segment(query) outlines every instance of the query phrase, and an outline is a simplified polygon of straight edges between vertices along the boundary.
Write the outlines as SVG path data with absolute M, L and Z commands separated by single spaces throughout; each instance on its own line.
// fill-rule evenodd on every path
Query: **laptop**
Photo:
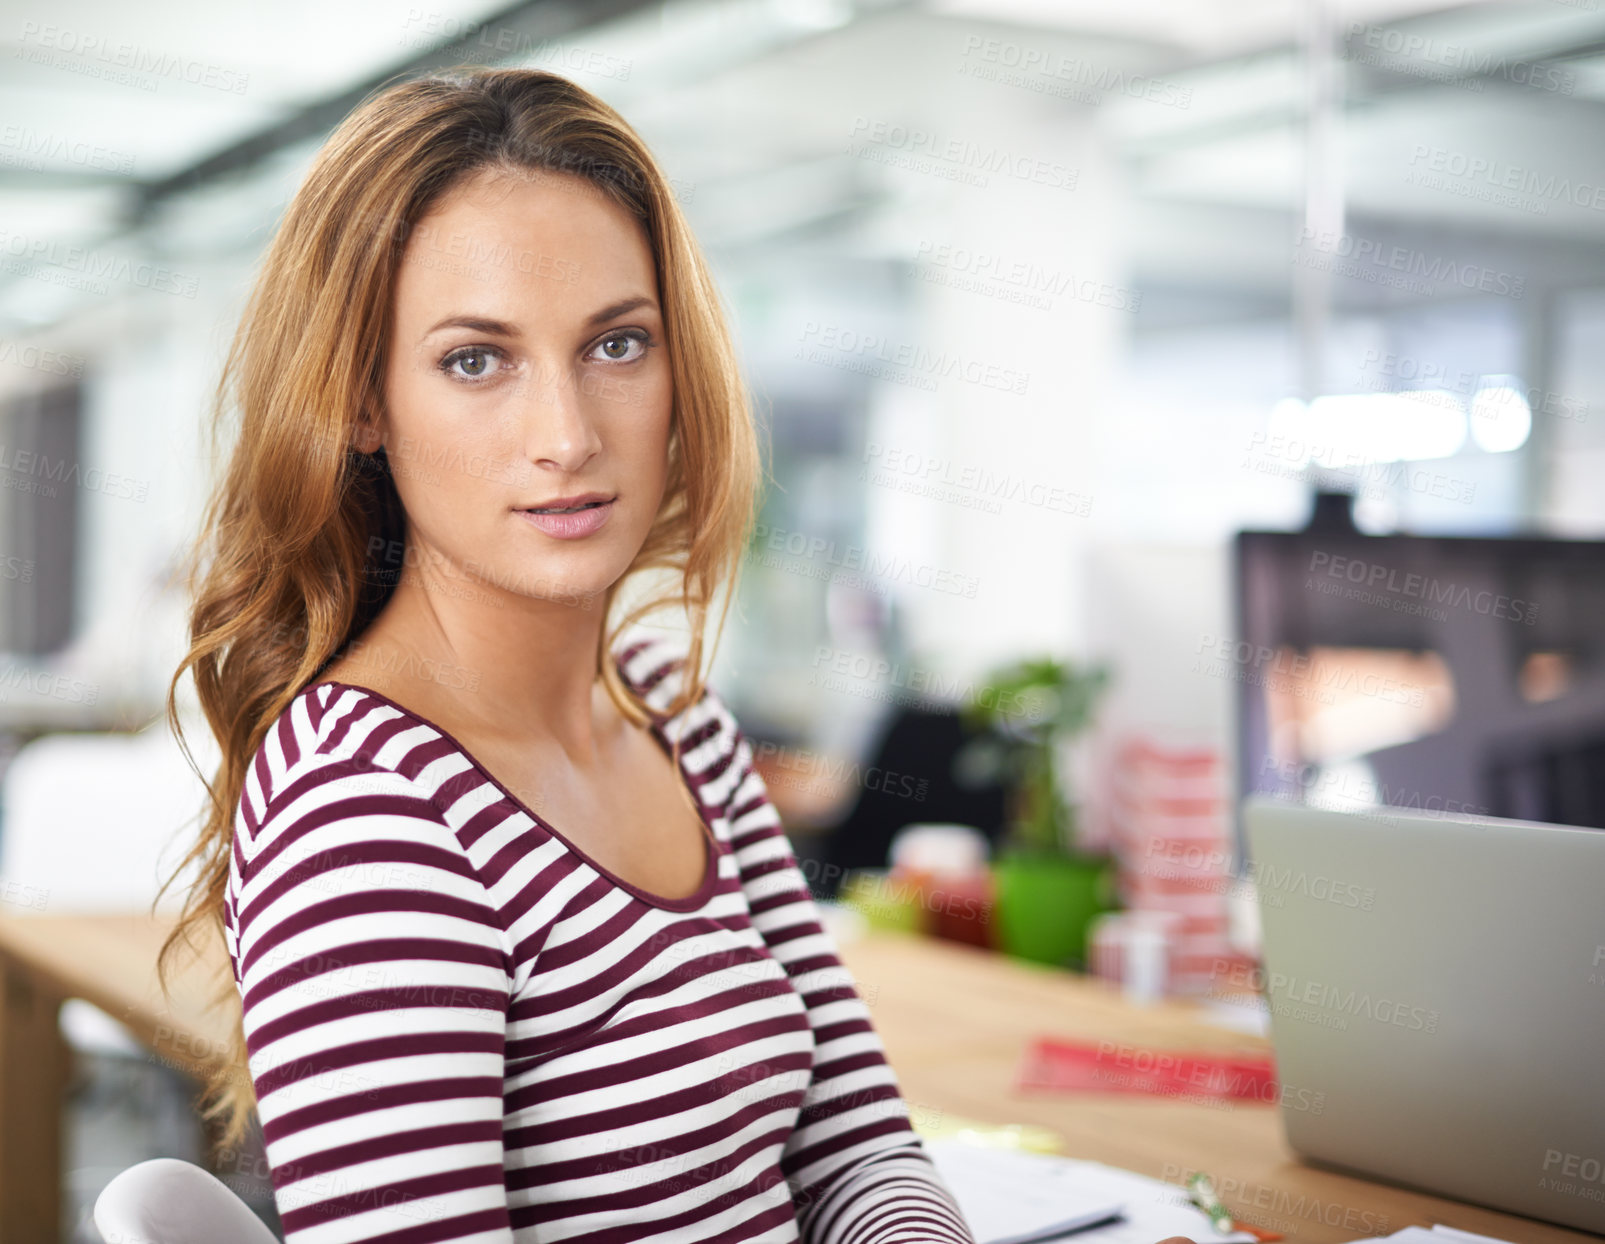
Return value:
M 1262 991 L 1268 1002 L 1287 1142 L 1305 1161 L 1595 1233 L 1605 1233 L 1605 831 L 1472 815 L 1444 815 L 1386 807 L 1342 811 L 1300 806 L 1253 794 L 1242 805 L 1262 930 Z

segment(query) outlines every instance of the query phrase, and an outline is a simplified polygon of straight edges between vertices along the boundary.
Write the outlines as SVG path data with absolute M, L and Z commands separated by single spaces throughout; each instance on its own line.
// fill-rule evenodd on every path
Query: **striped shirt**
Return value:
M 975 1243 L 965 1221 L 922 1146 L 865 1004 L 822 924 L 743 732 L 713 687 L 676 715 L 667 714 L 686 662 L 683 648 L 650 636 L 614 653 L 621 674 L 652 709 L 651 733 L 664 751 L 681 739 L 680 772 L 709 831 L 705 878 L 695 895 L 670 901 L 637 888 L 596 863 L 512 795 L 447 732 L 377 692 L 344 683 L 312 683 L 289 704 L 252 758 L 239 802 L 224 921 L 277 1206 L 288 1244 L 480 1242 L 484 1244 L 766 1241 L 814 1244 Z

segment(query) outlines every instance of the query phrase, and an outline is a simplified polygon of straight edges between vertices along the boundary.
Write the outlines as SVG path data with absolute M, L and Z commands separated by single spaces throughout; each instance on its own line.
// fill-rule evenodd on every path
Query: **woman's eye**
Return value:
M 483 378 L 494 370 L 491 360 L 498 357 L 500 352 L 483 347 L 471 347 L 452 352 L 441 362 L 441 369 L 454 378 L 473 381 Z
M 641 358 L 654 344 L 647 333 L 642 330 L 635 329 L 616 332 L 601 340 L 595 348 L 607 362 L 629 362 Z M 637 348 L 635 352 L 631 353 L 632 348 Z

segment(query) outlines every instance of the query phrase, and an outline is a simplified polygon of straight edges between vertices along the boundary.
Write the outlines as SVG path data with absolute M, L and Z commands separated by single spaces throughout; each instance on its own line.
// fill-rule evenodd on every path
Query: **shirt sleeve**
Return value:
M 782 1171 L 792 1192 L 804 1244 L 976 1243 L 966 1221 L 910 1124 L 909 1111 L 866 1006 L 821 919 L 778 814 L 753 763 L 752 747 L 715 691 L 707 691 L 734 742 L 732 791 L 728 807 L 732 843 L 752 922 L 806 1003 L 815 1043 L 812 1074 L 795 1128 L 782 1149 Z
M 247 856 L 237 857 L 235 973 L 242 999 L 248 1054 L 278 1212 L 287 1244 L 351 1244 L 357 1242 L 513 1244 L 503 1173 L 503 1070 L 511 959 L 498 915 L 466 852 L 436 806 L 401 774 L 324 758 L 291 770 L 263 809 Z

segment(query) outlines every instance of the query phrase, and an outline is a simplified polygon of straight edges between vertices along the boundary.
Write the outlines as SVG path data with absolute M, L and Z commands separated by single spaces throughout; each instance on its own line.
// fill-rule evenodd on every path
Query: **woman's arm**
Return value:
M 504 1026 L 510 985 L 509 957 L 496 912 L 464 849 L 435 806 L 403 775 L 314 754 L 269 792 L 235 893 L 236 975 L 243 997 L 244 1024 L 277 1207 L 288 1243 L 340 1244 L 394 1238 L 417 1244 L 448 1241 L 505 1244 L 513 1242 L 503 1177 Z
M 784 1146 L 781 1166 L 792 1191 L 804 1244 L 888 1244 L 899 1241 L 975 1244 L 967 1224 L 908 1121 L 908 1110 L 867 1009 L 820 918 L 777 812 L 753 763 L 752 749 L 727 708 L 710 687 L 708 696 L 722 720 L 736 775 L 728 807 L 733 847 L 754 926 L 806 1002 L 816 1044 L 813 1071 L 796 1127 Z

